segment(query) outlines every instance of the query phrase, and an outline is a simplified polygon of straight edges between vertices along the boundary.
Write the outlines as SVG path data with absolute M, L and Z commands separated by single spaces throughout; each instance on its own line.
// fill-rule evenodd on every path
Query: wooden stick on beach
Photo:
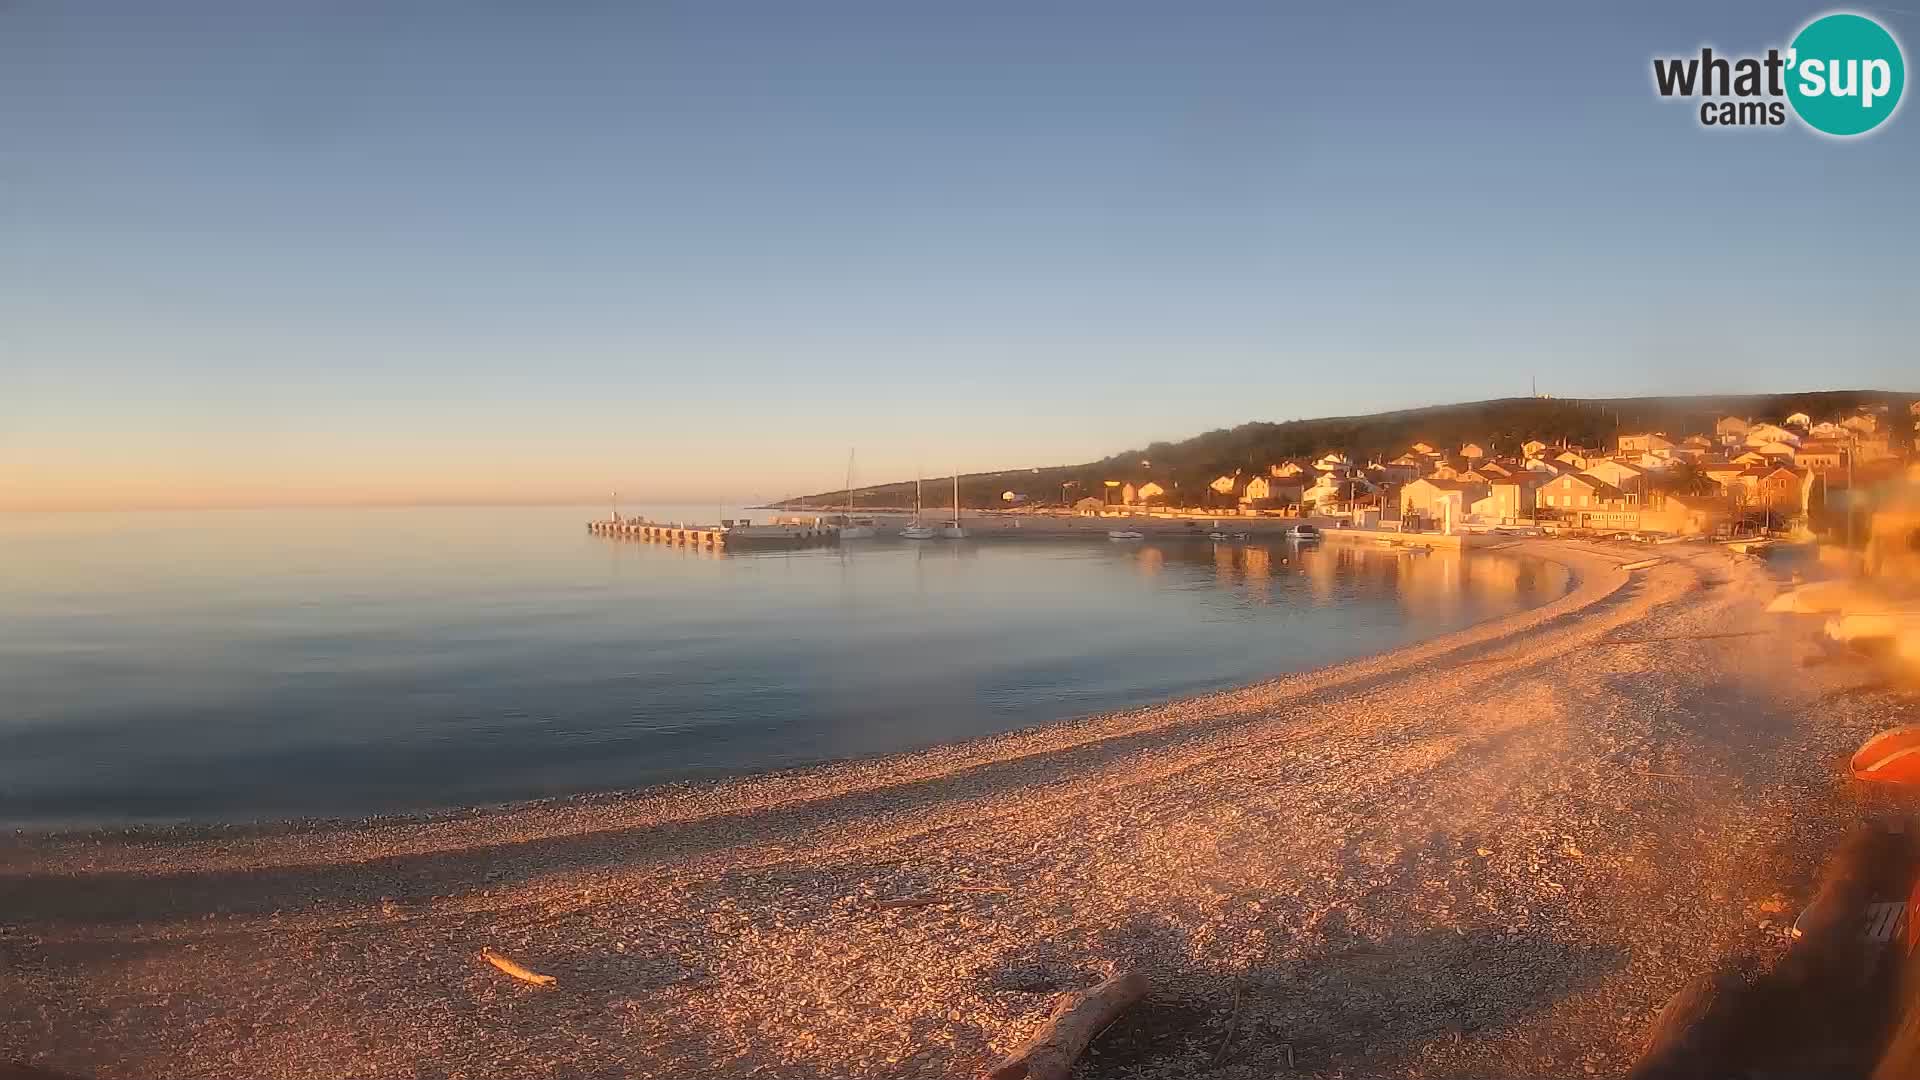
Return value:
M 1232 1043 L 1240 1019 L 1244 987 L 1236 984 L 1232 1008 L 1223 1040 L 1211 1061 L 1216 1068 L 1223 1061 Z
M 556 981 L 554 976 L 534 972 L 488 948 L 483 948 L 480 954 L 482 959 L 500 971 L 516 979 L 537 986 L 550 986 Z
M 987 1074 L 987 1080 L 1066 1080 L 1076 1059 L 1099 1033 L 1147 993 L 1147 980 L 1137 971 L 1116 976 L 1085 990 L 1063 994 L 1050 1017 L 1028 1041 Z

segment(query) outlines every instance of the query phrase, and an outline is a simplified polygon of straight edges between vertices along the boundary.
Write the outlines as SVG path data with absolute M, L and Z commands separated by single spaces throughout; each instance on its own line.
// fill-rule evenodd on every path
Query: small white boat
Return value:
M 960 523 L 960 505 L 958 487 L 957 468 L 953 478 L 953 487 L 954 509 L 953 519 L 947 523 L 940 529 L 939 534 L 942 538 L 953 539 L 964 539 L 967 535 Z
M 1230 539 L 1229 533 L 1221 531 L 1213 531 L 1208 534 L 1209 539 L 1215 541 L 1225 541 Z
M 846 512 L 838 517 L 838 535 L 841 540 L 870 539 L 877 534 L 876 522 L 871 517 L 854 517 L 855 499 L 853 485 L 854 455 L 850 449 L 847 467 Z
M 1119 541 L 1141 540 L 1145 538 L 1145 533 L 1134 530 L 1109 530 L 1107 535 L 1110 540 Z
M 936 531 L 932 528 L 923 524 L 920 520 L 922 504 L 922 480 L 916 477 L 916 506 L 913 524 L 901 531 L 900 536 L 912 540 L 922 540 L 933 539 L 936 535 Z
M 1319 528 L 1309 523 L 1301 523 L 1289 527 L 1286 531 L 1286 535 L 1289 539 L 1298 540 L 1320 540 L 1323 534 Z

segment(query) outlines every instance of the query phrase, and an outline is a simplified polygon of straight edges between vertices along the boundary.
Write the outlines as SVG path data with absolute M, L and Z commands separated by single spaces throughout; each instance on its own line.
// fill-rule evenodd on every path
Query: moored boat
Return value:
M 939 531 L 939 535 L 943 538 L 952 539 L 962 539 L 968 535 L 961 524 L 957 468 L 953 478 L 953 496 L 954 502 L 953 519 L 945 524 Z
M 846 486 L 846 512 L 837 518 L 839 538 L 843 540 L 866 539 L 874 537 L 877 533 L 876 522 L 870 517 L 854 517 L 855 499 L 853 484 L 854 454 L 850 449 L 847 467 Z
M 922 504 L 922 479 L 916 476 L 916 495 L 914 519 L 911 525 L 901 531 L 900 536 L 912 540 L 922 540 L 931 539 L 936 536 L 936 531 L 932 528 L 923 524 L 921 520 Z

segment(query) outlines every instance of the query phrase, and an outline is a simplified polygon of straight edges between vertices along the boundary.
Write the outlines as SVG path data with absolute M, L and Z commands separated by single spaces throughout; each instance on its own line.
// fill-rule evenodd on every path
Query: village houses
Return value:
M 1907 442 L 1904 419 L 1891 436 L 1879 410 L 1864 409 L 1817 421 L 1808 412 L 1791 412 L 1779 421 L 1727 415 L 1712 423 L 1712 434 L 1645 431 L 1617 435 L 1612 453 L 1531 437 L 1519 443 L 1519 457 L 1499 457 L 1485 441 L 1465 441 L 1450 455 L 1424 439 L 1388 461 L 1377 456 L 1360 468 L 1344 449 L 1322 449 L 1316 456 L 1223 472 L 1185 491 L 1203 494 L 1205 507 L 1232 513 L 1374 514 L 1421 528 L 1489 527 L 1541 521 L 1555 525 L 1689 535 L 1710 531 L 1761 512 L 1802 522 L 1817 513 L 1829 485 L 1846 486 L 1856 467 L 1895 456 Z M 1107 497 L 1078 499 L 1071 508 L 1079 513 L 1106 513 L 1115 501 L 1135 510 L 1170 504 L 1172 479 L 1106 480 Z M 1906 409 L 1920 432 L 1920 401 Z

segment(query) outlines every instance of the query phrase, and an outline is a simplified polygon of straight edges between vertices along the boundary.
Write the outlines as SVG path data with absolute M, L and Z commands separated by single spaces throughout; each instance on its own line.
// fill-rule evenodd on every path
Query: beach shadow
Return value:
M 1317 1074 L 1400 1075 L 1428 1046 L 1463 1036 L 1517 1029 L 1567 996 L 1593 986 L 1624 963 L 1624 957 L 1608 948 L 1496 933 L 1433 930 L 1333 944 L 1303 957 L 1255 961 L 1241 978 L 1219 977 L 1198 993 L 1157 991 L 1114 1023 L 1088 1049 L 1076 1077 L 1245 1075 Z
M 20 1063 L 0 1063 L 0 1080 L 85 1080 L 76 1074 L 55 1072 Z

